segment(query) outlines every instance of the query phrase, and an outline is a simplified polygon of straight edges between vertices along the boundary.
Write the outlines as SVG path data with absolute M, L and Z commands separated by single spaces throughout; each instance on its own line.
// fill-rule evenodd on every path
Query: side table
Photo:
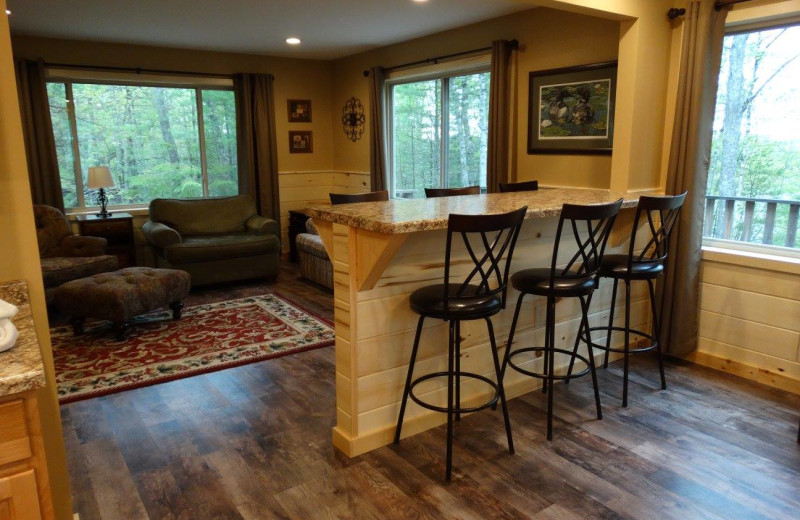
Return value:
M 132 215 L 122 212 L 115 212 L 104 218 L 94 214 L 77 216 L 80 235 L 102 237 L 108 241 L 107 254 L 118 256 L 120 268 L 136 266 L 136 258 L 135 254 Z
M 298 234 L 305 232 L 305 224 L 309 217 L 305 215 L 305 212 L 301 210 L 290 210 L 289 213 L 288 238 L 289 242 L 289 258 L 291 262 L 296 263 L 298 262 L 297 248 L 295 240 Z

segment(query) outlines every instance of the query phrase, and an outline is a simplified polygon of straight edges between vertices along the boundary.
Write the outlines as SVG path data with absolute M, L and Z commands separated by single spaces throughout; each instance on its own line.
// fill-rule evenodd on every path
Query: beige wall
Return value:
M 333 108 L 340 108 L 351 95 L 359 98 L 367 109 L 369 101 L 369 79 L 362 75 L 364 70 L 376 65 L 387 67 L 420 59 L 488 46 L 496 39 L 517 39 L 521 46 L 517 55 L 516 78 L 512 93 L 515 122 L 512 132 L 513 162 L 515 168 L 510 175 L 520 180 L 539 179 L 543 184 L 601 188 L 609 188 L 611 160 L 609 156 L 547 155 L 527 155 L 528 75 L 530 71 L 613 60 L 617 58 L 619 33 L 619 22 L 548 9 L 539 8 L 512 15 L 363 53 L 334 62 L 333 79 Z M 334 131 L 334 169 L 342 171 L 369 171 L 369 121 L 364 137 L 356 143 L 348 141 L 341 130 Z
M 38 397 L 46 454 L 56 518 L 60 520 L 72 519 L 72 507 L 56 390 L 45 300 L 31 203 L 31 199 L 18 104 L 7 16 L 0 14 L 0 220 L 2 227 L 0 238 L 0 281 L 22 279 L 28 282 L 32 310 L 45 368 L 47 387 L 38 392 Z M 0 0 L 0 10 L 5 11 L 5 0 Z

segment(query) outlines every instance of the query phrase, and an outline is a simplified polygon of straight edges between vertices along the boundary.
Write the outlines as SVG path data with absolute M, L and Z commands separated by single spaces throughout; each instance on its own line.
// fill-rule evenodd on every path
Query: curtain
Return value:
M 259 214 L 274 219 L 280 223 L 279 183 L 277 160 L 277 145 L 273 85 L 274 76 L 267 74 L 254 74 L 242 73 L 234 75 L 234 84 L 236 100 L 239 179 L 240 193 L 250 193 L 255 199 Z
M 64 203 L 59 173 L 55 142 L 47 94 L 44 64 L 42 60 L 37 61 L 18 59 L 16 63 L 16 72 L 20 111 L 22 120 L 25 148 L 33 203 L 52 206 L 64 212 Z
M 489 193 L 499 192 L 499 184 L 508 182 L 509 156 L 510 80 L 510 55 L 512 48 L 509 41 L 503 40 L 492 41 L 491 72 L 490 87 L 487 170 L 487 189 Z
M 385 110 L 384 93 L 385 73 L 382 67 L 372 67 L 369 72 L 370 80 L 370 108 L 370 167 L 371 191 L 386 190 L 386 147 L 385 124 Z
M 662 339 L 668 353 L 675 356 L 686 355 L 697 348 L 699 312 L 699 274 L 704 205 L 711 146 L 712 129 L 723 40 L 725 33 L 724 23 L 728 9 L 714 10 L 714 0 L 693 0 L 688 5 L 684 25 L 675 119 L 666 186 L 667 193 L 677 194 L 688 190 L 688 195 L 673 233 L 673 242 L 665 280 L 662 286 Z

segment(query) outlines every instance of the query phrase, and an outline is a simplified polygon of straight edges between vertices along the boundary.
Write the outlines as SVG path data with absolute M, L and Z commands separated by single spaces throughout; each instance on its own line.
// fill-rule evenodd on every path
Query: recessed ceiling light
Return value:
M 290 37 L 285 40 L 286 43 L 292 45 L 298 45 L 302 42 L 301 41 L 299 38 L 295 37 Z
M 5 11 L 6 15 L 11 15 L 12 13 L 10 9 L 6 9 Z
M 428 1 L 429 0 L 412 0 L 413 2 L 418 3 L 424 3 Z

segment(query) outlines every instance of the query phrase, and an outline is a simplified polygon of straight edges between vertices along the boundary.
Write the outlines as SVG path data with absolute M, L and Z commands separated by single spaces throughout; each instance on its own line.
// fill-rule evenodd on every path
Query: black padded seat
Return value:
M 547 268 L 531 268 L 514 273 L 511 278 L 511 284 L 515 289 L 537 295 L 546 296 L 552 294 L 558 297 L 573 297 L 586 294 L 594 289 L 595 283 L 595 277 L 586 275 L 560 276 L 555 277 L 552 290 L 550 284 L 551 269 Z
M 502 300 L 500 296 L 481 294 L 481 289 L 472 283 L 467 288 L 462 288 L 456 285 L 450 285 L 447 290 L 452 299 L 448 299 L 447 308 L 442 297 L 445 289 L 445 284 L 435 284 L 418 289 L 411 294 L 409 299 L 412 310 L 418 314 L 428 317 L 443 319 L 451 319 L 457 317 L 461 319 L 480 318 L 498 313 L 502 307 Z
M 664 266 L 662 262 L 658 261 L 638 261 L 632 263 L 630 271 L 628 269 L 628 256 L 616 254 L 604 256 L 600 272 L 600 277 L 621 278 L 626 277 L 630 279 L 641 280 L 651 279 L 660 276 L 664 270 Z

